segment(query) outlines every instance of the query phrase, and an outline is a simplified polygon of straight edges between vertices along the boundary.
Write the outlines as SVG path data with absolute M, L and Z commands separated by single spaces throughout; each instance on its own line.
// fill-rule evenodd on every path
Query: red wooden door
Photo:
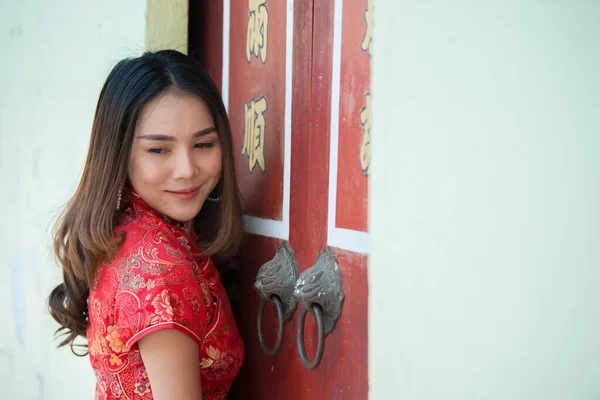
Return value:
M 242 308 L 237 321 L 246 344 L 246 360 L 229 398 L 258 399 L 366 399 L 368 395 L 368 350 L 367 215 L 370 126 L 370 86 L 371 0 L 225 0 L 204 2 L 197 19 L 191 13 L 190 32 L 201 32 L 203 59 L 208 70 L 221 88 L 232 126 L 237 171 L 244 208 L 247 235 L 240 254 Z M 267 357 L 259 345 L 256 320 L 260 298 L 252 286 L 259 267 L 273 258 L 277 247 L 287 240 L 295 254 L 300 272 L 312 266 L 320 252 L 328 246 L 337 258 L 345 294 L 342 313 L 333 332 L 326 337 L 323 360 L 315 370 L 307 370 L 300 361 L 296 343 L 299 308 L 285 328 L 283 347 L 275 357 Z M 275 314 L 268 305 L 264 317 L 265 336 L 269 343 L 274 343 L 276 326 Z M 317 332 L 311 317 L 307 316 L 305 336 L 309 358 L 314 354 Z

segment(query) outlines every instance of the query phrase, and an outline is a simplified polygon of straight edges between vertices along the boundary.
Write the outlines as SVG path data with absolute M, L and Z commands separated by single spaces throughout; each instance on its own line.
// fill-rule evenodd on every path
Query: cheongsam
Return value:
M 244 346 L 233 316 L 230 304 L 216 268 L 210 257 L 201 257 L 202 250 L 195 245 L 197 238 L 186 231 L 183 223 L 175 221 L 153 210 L 135 193 L 119 219 L 114 233 L 124 239 L 119 250 L 99 262 L 88 300 L 89 324 L 87 330 L 89 356 L 97 381 L 96 390 L 98 399 L 152 399 L 152 388 L 138 346 L 138 341 L 148 334 L 163 329 L 175 329 L 187 335 L 198 344 L 203 400 L 225 399 L 244 358 Z

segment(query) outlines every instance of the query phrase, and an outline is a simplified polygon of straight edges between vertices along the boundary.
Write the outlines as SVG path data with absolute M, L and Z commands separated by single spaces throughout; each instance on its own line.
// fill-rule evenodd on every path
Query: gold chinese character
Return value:
M 269 18 L 268 11 L 266 7 L 266 0 L 248 0 L 249 15 L 248 19 L 246 45 L 246 58 L 248 63 L 250 63 L 253 55 L 257 58 L 260 56 L 263 64 L 266 62 L 267 56 L 268 28 L 268 22 Z
M 370 148 L 370 144 L 371 112 L 371 94 L 367 93 L 365 96 L 365 106 L 360 112 L 360 122 L 362 126 L 363 130 L 363 134 L 361 142 L 359 158 L 361 169 L 367 177 L 370 164 L 371 156 Z
M 365 35 L 361 43 L 361 49 L 368 52 L 371 57 L 372 53 L 372 46 L 373 36 L 372 38 L 373 30 L 373 0 L 367 0 L 367 8 L 365 9 L 365 13 L 364 18 L 367 26 L 366 28 Z
M 265 159 L 264 154 L 265 132 L 265 113 L 267 109 L 267 101 L 264 96 L 257 100 L 251 100 L 250 104 L 244 103 L 245 128 L 244 133 L 244 142 L 241 155 L 249 158 L 249 170 L 251 173 L 257 164 L 261 171 L 265 173 Z

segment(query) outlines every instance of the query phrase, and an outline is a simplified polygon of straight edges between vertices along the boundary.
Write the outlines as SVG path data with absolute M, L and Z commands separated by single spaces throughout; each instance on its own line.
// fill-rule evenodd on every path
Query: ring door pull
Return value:
M 332 252 L 327 247 L 317 258 L 314 265 L 302 273 L 296 283 L 294 295 L 301 307 L 298 324 L 297 341 L 298 351 L 303 365 L 309 370 L 315 369 L 319 364 L 323 355 L 325 336 L 333 330 L 341 314 L 344 297 L 341 276 L 337 262 Z M 317 348 L 314 358 L 311 362 L 306 355 L 304 339 L 304 332 L 305 320 L 307 312 L 312 314 L 318 328 Z
M 254 286 L 260 297 L 260 304 L 258 314 L 257 323 L 258 335 L 260 344 L 266 354 L 272 357 L 278 353 L 283 342 L 284 325 L 291 319 L 297 306 L 297 302 L 293 294 L 296 282 L 298 278 L 298 268 L 294 254 L 286 240 L 277 250 L 274 258 L 261 266 L 257 274 Z M 278 320 L 278 330 L 275 344 L 271 349 L 267 345 L 263 334 L 262 323 L 264 309 L 266 302 L 270 302 L 275 308 Z

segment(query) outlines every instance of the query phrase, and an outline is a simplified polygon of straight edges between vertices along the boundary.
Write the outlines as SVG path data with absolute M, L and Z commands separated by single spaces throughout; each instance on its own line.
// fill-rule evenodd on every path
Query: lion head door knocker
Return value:
M 278 353 L 283 342 L 284 325 L 291 319 L 296 308 L 297 302 L 293 294 L 298 276 L 298 268 L 294 254 L 286 240 L 277 250 L 274 258 L 261 266 L 257 274 L 254 286 L 261 298 L 260 303 L 257 321 L 259 342 L 265 353 L 271 357 Z M 268 347 L 263 335 L 262 322 L 264 309 L 266 302 L 272 303 L 275 308 L 278 319 L 278 329 L 276 342 L 273 348 Z
M 340 271 L 335 257 L 328 247 L 320 253 L 312 267 L 304 271 L 297 280 L 294 292 L 294 296 L 302 308 L 299 317 L 297 337 L 298 350 L 301 360 L 305 367 L 312 370 L 318 366 L 323 356 L 325 336 L 333 330 L 337 321 L 341 315 L 344 296 Z M 304 326 L 307 311 L 311 313 L 317 324 L 318 332 L 317 350 L 313 361 L 308 360 L 304 340 Z

